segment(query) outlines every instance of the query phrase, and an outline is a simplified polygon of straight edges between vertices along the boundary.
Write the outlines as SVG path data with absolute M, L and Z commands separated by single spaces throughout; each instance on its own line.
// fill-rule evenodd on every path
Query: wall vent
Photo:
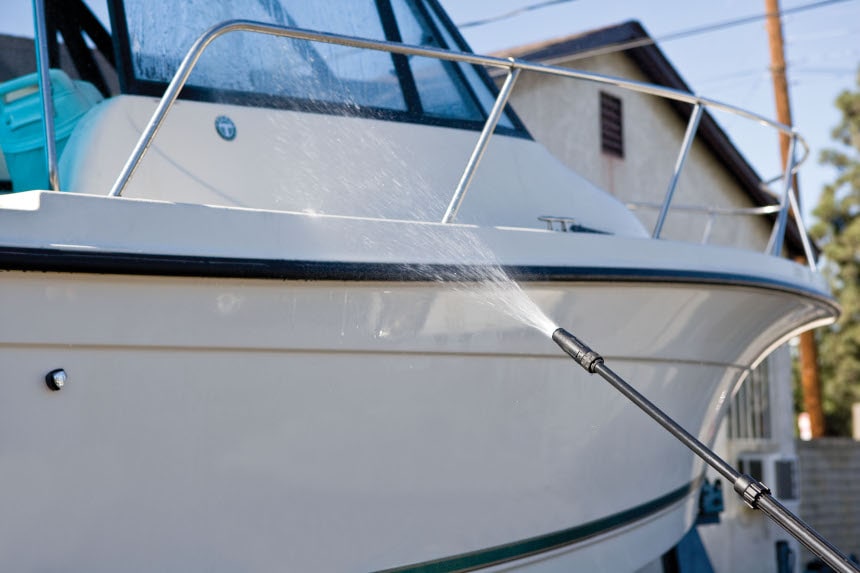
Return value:
M 610 155 L 623 158 L 624 154 L 622 120 L 622 101 L 618 98 L 600 91 L 600 111 L 601 145 L 602 151 Z

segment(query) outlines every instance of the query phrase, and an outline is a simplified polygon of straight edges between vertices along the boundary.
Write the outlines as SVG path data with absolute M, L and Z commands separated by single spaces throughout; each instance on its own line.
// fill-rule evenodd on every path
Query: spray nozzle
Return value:
M 587 345 L 572 334 L 563 328 L 557 328 L 552 335 L 552 339 L 569 355 L 588 372 L 594 373 L 597 366 L 603 363 L 603 359 L 601 355 L 594 351 Z

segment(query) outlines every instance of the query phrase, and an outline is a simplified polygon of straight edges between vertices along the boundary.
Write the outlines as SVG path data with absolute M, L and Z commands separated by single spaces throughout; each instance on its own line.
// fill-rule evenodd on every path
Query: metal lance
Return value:
M 552 333 L 552 339 L 587 372 L 599 375 L 718 472 L 732 484 L 733 488 L 749 507 L 762 511 L 837 572 L 842 573 L 860 573 L 860 568 L 849 560 L 844 554 L 774 498 L 767 486 L 750 476 L 737 471 L 713 451 L 697 439 L 619 376 L 606 365 L 602 356 L 565 329 L 559 328 Z

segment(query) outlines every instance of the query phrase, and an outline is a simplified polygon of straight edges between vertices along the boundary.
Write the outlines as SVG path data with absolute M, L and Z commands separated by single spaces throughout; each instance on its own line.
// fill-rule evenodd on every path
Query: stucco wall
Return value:
M 655 97 L 592 83 L 524 72 L 513 91 L 512 104 L 533 135 L 564 163 L 623 201 L 662 203 L 687 126 L 666 102 Z M 678 185 L 673 203 L 687 205 L 706 205 L 726 207 L 752 207 L 752 203 L 730 174 L 711 154 L 705 145 L 697 141 L 693 146 Z M 771 227 L 765 219 L 748 216 L 717 216 L 708 243 L 764 250 Z M 622 99 L 623 112 L 624 158 L 619 158 L 603 153 L 600 145 L 599 98 L 600 90 Z M 701 242 L 708 216 L 703 213 L 671 211 L 664 227 L 663 238 Z M 648 80 L 624 54 L 609 54 L 574 62 L 578 69 L 643 81 Z M 655 209 L 641 209 L 636 212 L 647 228 L 652 229 L 657 216 Z

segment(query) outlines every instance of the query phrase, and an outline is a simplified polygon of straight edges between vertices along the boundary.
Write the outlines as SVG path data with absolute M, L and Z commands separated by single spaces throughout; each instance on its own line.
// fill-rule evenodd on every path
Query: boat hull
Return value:
M 4 567 L 13 570 L 296 570 L 307 571 L 412 569 L 463 570 L 500 564 L 537 570 L 581 568 L 598 571 L 636 570 L 672 546 L 692 522 L 699 465 L 690 453 L 604 383 L 579 369 L 542 333 L 485 304 L 480 286 L 428 281 L 309 281 L 8 271 L 0 274 L 4 302 L 0 308 L 0 465 L 4 478 L 0 548 Z M 827 318 L 828 309 L 797 293 L 735 285 L 533 281 L 524 288 L 541 309 L 603 353 L 612 367 L 701 439 L 711 441 L 730 392 L 767 350 L 797 329 Z M 62 391 L 49 391 L 44 375 L 60 367 L 70 376 Z

